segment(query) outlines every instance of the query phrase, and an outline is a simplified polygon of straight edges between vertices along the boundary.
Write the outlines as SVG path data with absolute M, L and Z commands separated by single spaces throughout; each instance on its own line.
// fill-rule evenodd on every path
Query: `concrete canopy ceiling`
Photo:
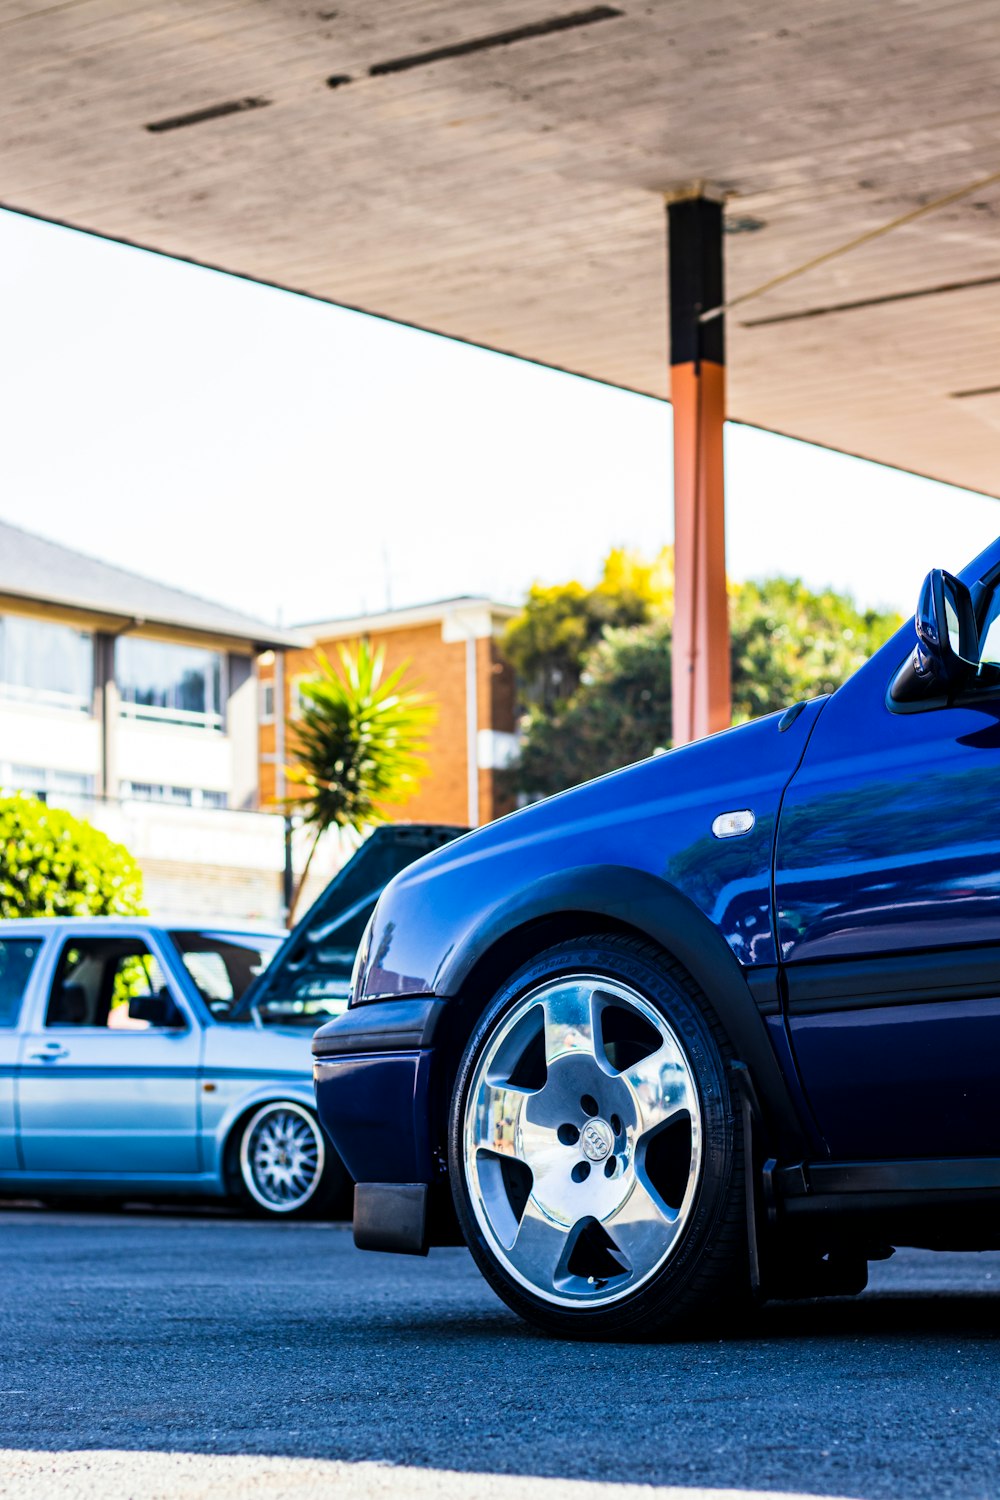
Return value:
M 154 0 L 1 0 L 0 203 L 659 396 L 667 395 L 664 191 L 702 179 L 727 193 L 728 294 L 733 297 L 845 241 L 1000 168 L 1000 9 L 994 0 L 756 0 L 622 0 L 596 7 L 579 0 Z M 734 310 L 727 321 L 732 417 L 973 488 L 1000 494 L 1000 182 L 950 205 Z

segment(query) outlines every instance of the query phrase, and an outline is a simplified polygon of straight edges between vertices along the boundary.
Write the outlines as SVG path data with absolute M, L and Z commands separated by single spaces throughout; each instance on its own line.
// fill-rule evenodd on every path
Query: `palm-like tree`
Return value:
M 384 651 L 362 640 L 355 655 L 345 647 L 339 647 L 340 672 L 318 651 L 319 676 L 300 683 L 301 716 L 292 726 L 297 764 L 288 768 L 288 778 L 306 792 L 290 804 L 314 833 L 305 866 L 295 891 L 288 917 L 290 926 L 320 839 L 332 827 L 360 832 L 387 817 L 384 808 L 407 800 L 426 771 L 426 735 L 436 711 L 426 695 L 404 685 L 405 664 L 384 677 Z

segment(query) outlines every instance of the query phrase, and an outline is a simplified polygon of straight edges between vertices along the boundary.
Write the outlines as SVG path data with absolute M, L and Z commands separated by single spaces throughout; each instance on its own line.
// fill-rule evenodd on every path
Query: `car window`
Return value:
M 216 1017 L 223 1020 L 235 1008 L 252 983 L 265 969 L 284 941 L 280 937 L 263 934 L 232 934 L 181 930 L 170 934 L 188 972 L 204 1000 Z
M 1000 589 L 994 588 L 987 603 L 980 627 L 980 668 L 991 666 L 1000 668 Z
M 41 939 L 16 939 L 0 939 L 0 1028 L 10 1028 L 16 1026 L 19 1019 L 21 1005 L 29 976 L 42 943 Z
M 191 951 L 183 955 L 184 964 L 202 995 L 211 1003 L 216 1001 L 231 1004 L 235 993 L 233 977 L 221 953 L 217 951 Z
M 112 1030 L 148 1031 L 153 1023 L 129 1015 L 130 1002 L 134 999 L 168 993 L 168 986 L 159 962 L 145 943 L 137 938 L 72 938 L 64 946 L 50 993 L 45 1026 L 103 1027 Z

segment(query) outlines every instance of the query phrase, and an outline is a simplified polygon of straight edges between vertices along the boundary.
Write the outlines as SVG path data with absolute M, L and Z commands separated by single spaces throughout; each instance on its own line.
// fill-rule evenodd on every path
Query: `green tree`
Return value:
M 624 629 L 606 629 L 576 664 L 576 686 L 569 698 L 551 708 L 536 703 L 526 712 L 520 760 L 511 773 L 515 790 L 532 797 L 547 795 L 647 756 L 671 744 L 671 626 L 662 614 L 643 624 Z M 778 578 L 731 587 L 733 722 L 738 723 L 778 710 L 797 700 L 833 691 L 888 639 L 901 622 L 898 616 L 858 610 L 850 599 L 832 592 L 812 593 L 801 581 Z
M 586 657 L 580 686 L 568 702 L 550 714 L 538 707 L 529 710 L 523 726 L 523 740 L 518 763 L 512 772 L 517 790 L 533 797 L 545 796 L 643 758 L 671 744 L 671 632 L 669 622 L 661 620 L 648 625 L 607 631 Z
M 829 590 L 816 594 L 798 579 L 775 578 L 733 586 L 730 595 L 731 659 L 734 723 L 758 717 L 805 698 L 832 692 L 878 650 L 903 622 L 897 614 L 859 611 L 851 598 Z
M 627 549 L 613 549 L 604 563 L 601 579 L 593 589 L 575 581 L 555 586 L 533 585 L 521 613 L 508 625 L 503 641 L 504 654 L 516 671 L 526 700 L 548 714 L 572 697 L 579 684 L 583 661 L 606 629 L 644 623 L 659 614 L 668 614 L 672 604 L 672 549 L 667 549 L 650 563 Z
M 128 851 L 86 822 L 29 796 L 0 796 L 0 915 L 4 918 L 115 915 L 138 914 L 144 912 L 141 870 Z
M 425 772 L 426 733 L 436 713 L 426 696 L 404 685 L 405 665 L 384 677 L 384 653 L 362 640 L 355 655 L 345 647 L 339 648 L 339 672 L 322 652 L 317 652 L 320 674 L 300 683 L 301 717 L 290 724 L 296 763 L 288 768 L 288 776 L 303 792 L 289 804 L 301 815 L 313 834 L 306 863 L 294 894 L 288 919 L 291 923 L 320 839 L 329 828 L 350 829 L 357 833 L 386 818 L 386 807 L 406 801 Z

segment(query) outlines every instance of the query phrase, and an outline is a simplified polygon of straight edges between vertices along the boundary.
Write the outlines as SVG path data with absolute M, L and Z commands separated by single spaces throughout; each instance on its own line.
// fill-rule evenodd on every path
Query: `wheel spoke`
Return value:
M 542 1213 L 533 1199 L 529 1198 L 516 1235 L 508 1253 L 511 1261 L 516 1268 L 531 1284 L 549 1291 L 554 1290 L 557 1271 L 567 1245 L 569 1230 L 565 1227 L 554 1222 Z
M 517 1089 L 510 1086 L 492 1084 L 484 1080 L 478 1092 L 472 1123 L 474 1146 L 491 1151 L 499 1155 L 523 1159 L 521 1136 L 522 1117 L 526 1100 L 531 1096 L 529 1091 Z
M 567 981 L 541 1000 L 545 1021 L 545 1054 L 548 1065 L 569 1053 L 581 1053 L 595 1057 L 594 1012 L 594 985 L 589 983 Z
M 667 1208 L 647 1186 L 638 1176 L 626 1201 L 615 1215 L 605 1223 L 605 1230 L 626 1258 L 631 1268 L 633 1278 L 640 1279 L 664 1256 L 678 1232 L 681 1222 L 680 1214 Z
M 639 1107 L 638 1138 L 660 1128 L 677 1116 L 686 1113 L 693 1119 L 697 1113 L 697 1102 L 688 1067 L 679 1050 L 671 1039 L 665 1037 L 662 1046 L 622 1074 L 633 1091 Z

